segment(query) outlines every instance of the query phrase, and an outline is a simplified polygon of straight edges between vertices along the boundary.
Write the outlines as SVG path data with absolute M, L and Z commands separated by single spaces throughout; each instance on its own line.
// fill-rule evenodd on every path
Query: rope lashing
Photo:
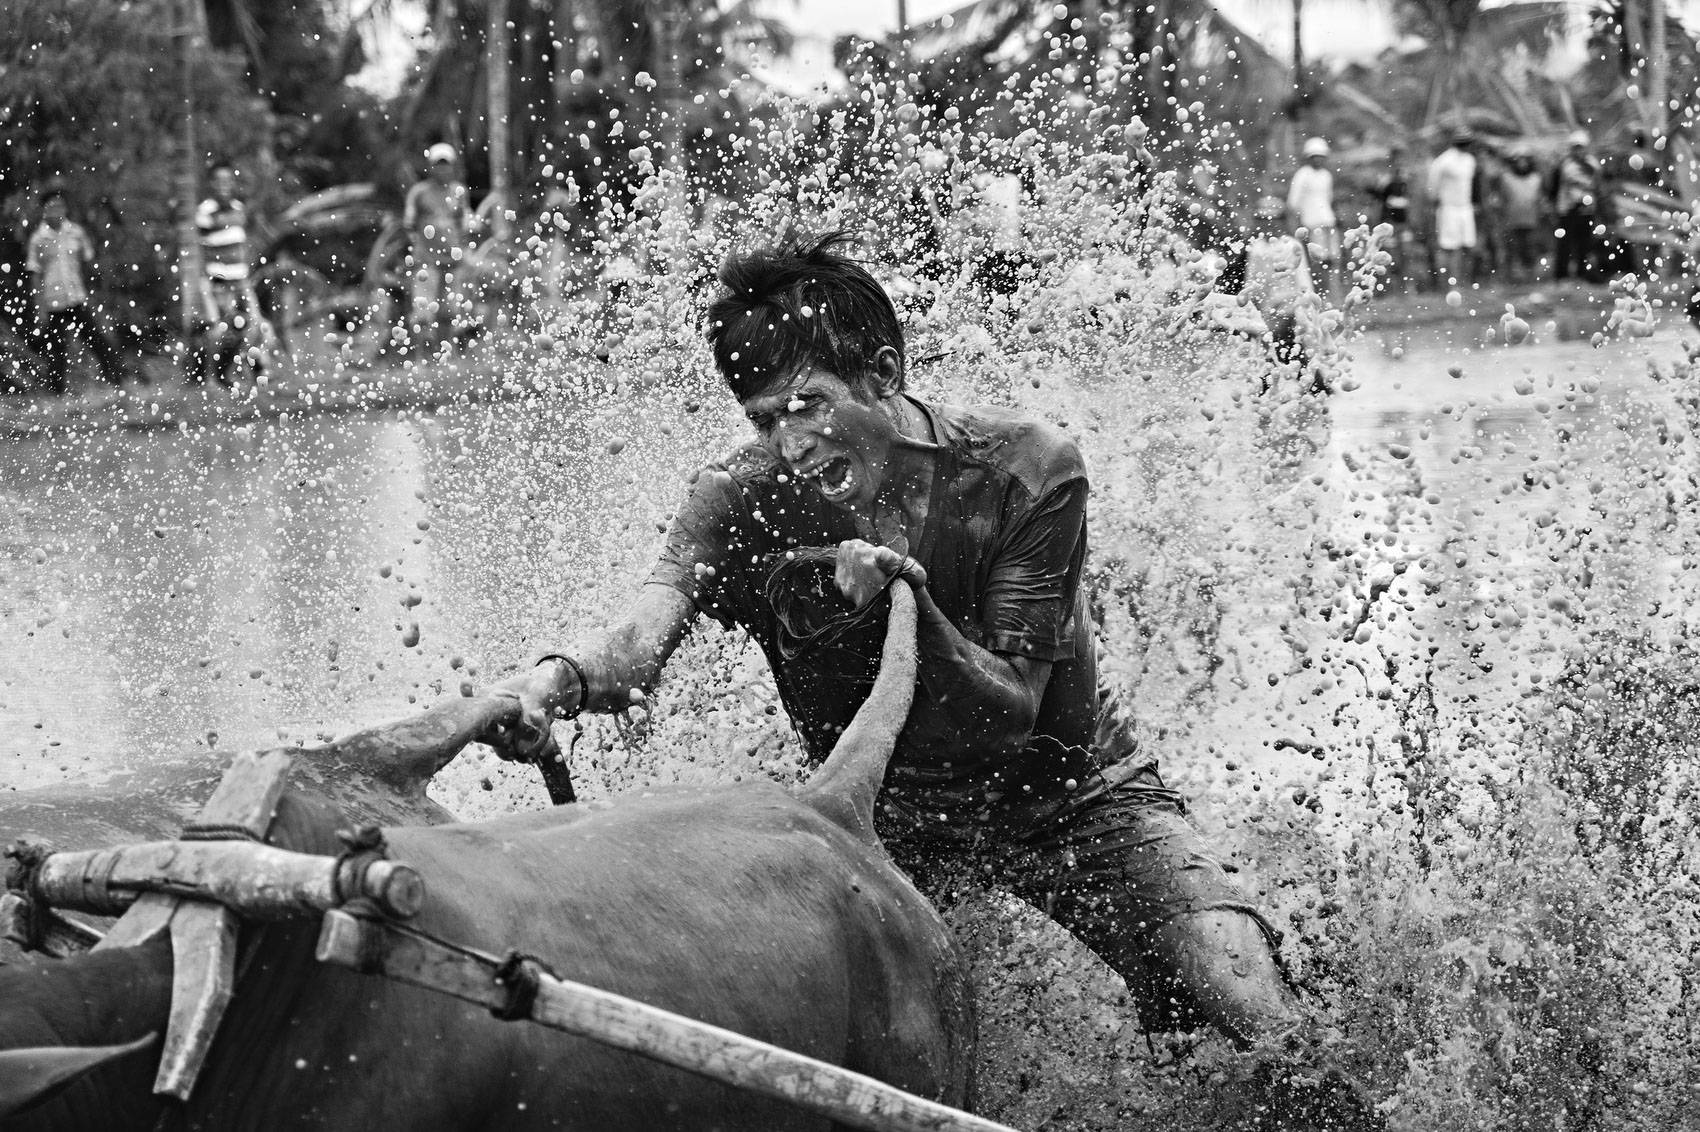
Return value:
M 261 844 L 266 843 L 265 838 L 258 835 L 247 826 L 239 823 L 196 823 L 185 824 L 177 840 L 199 841 L 246 840 Z
M 6 889 L 22 899 L 24 912 L 22 938 L 18 941 L 23 950 L 35 952 L 44 950 L 51 911 L 46 901 L 41 897 L 38 881 L 40 867 L 52 851 L 46 844 L 19 839 L 6 849 L 4 854 L 9 863 L 6 872 Z
M 769 556 L 772 562 L 763 589 L 764 600 L 774 612 L 780 628 L 778 646 L 785 659 L 794 659 L 831 647 L 855 631 L 873 625 L 882 624 L 889 609 L 889 590 L 903 575 L 902 571 L 889 577 L 876 595 L 860 608 L 850 607 L 838 590 L 834 578 L 838 548 L 802 548 Z
M 501 1021 L 516 1021 L 529 1019 L 541 987 L 541 977 L 558 978 L 554 970 L 534 956 L 513 949 L 507 954 L 494 973 L 494 981 L 506 991 L 506 1001 L 500 1005 L 492 1007 L 490 1013 Z
M 361 897 L 363 876 L 373 863 L 386 859 L 388 848 L 381 829 L 373 824 L 351 830 L 339 830 L 337 836 L 344 846 L 344 850 L 336 857 L 335 882 L 338 898 L 346 902 Z

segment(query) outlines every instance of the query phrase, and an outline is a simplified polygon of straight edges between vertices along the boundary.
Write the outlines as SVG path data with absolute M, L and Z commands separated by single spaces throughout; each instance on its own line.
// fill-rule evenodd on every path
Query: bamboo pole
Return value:
M 559 979 L 537 970 L 537 992 L 523 1016 L 536 1023 L 651 1059 L 826 1116 L 843 1126 L 875 1132 L 1015 1132 L 1008 1127 L 908 1093 L 867 1076 L 730 1031 L 580 983 Z M 404 926 L 340 910 L 326 913 L 315 955 L 319 960 L 421 987 L 497 1011 L 510 1006 L 510 988 L 497 978 L 503 963 L 494 956 L 442 943 Z

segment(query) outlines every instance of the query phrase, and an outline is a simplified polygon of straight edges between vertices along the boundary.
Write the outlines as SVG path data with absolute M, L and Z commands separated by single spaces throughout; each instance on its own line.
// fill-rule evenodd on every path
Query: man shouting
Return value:
M 626 617 L 599 646 L 574 658 L 551 657 L 504 685 L 526 708 L 525 744 L 540 744 L 553 717 L 629 707 L 632 689 L 649 689 L 699 613 L 749 632 L 764 649 L 784 704 L 812 757 L 824 758 L 872 683 L 883 591 L 901 575 L 916 589 L 920 686 L 880 797 L 880 833 L 898 862 L 915 875 L 971 867 L 1046 910 L 1125 976 L 1150 1030 L 1206 1019 L 1245 1046 L 1301 1033 L 1308 1022 L 1277 965 L 1274 930 L 1225 877 L 1096 673 L 1097 638 L 1080 581 L 1087 550 L 1088 475 L 1076 444 L 1056 428 L 1002 408 L 936 406 L 907 395 L 904 338 L 892 303 L 876 280 L 826 235 L 731 257 L 704 320 L 717 368 L 754 429 L 753 440 L 699 475 L 671 526 L 664 551 Z M 1313 1117 L 1335 1128 L 1370 1127 L 1370 1116 L 1347 1081 L 1316 1070 L 1280 1076 L 1270 1099 L 1285 1117 Z

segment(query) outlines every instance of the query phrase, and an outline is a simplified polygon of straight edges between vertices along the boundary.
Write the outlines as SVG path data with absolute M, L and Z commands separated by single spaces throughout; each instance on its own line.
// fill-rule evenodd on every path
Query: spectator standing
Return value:
M 1649 200 L 1652 194 L 1669 193 L 1663 174 L 1661 155 L 1653 147 L 1648 131 L 1637 129 L 1631 133 L 1631 144 L 1614 176 L 1601 177 L 1607 187 L 1602 192 L 1606 223 L 1613 235 L 1612 243 L 1621 259 L 1612 273 L 1627 272 L 1657 276 L 1662 270 L 1665 257 L 1659 252 L 1657 228 L 1635 212 L 1636 205 Z
M 1519 150 L 1512 154 L 1507 167 L 1498 177 L 1494 192 L 1505 242 L 1504 265 L 1512 282 L 1531 282 L 1535 280 L 1543 257 L 1536 252 L 1537 231 L 1542 221 L 1544 178 L 1528 152 Z
M 1411 256 L 1414 245 L 1414 237 L 1411 226 L 1413 185 L 1405 164 L 1406 152 L 1401 145 L 1393 145 L 1389 152 L 1389 167 L 1386 176 L 1374 187 L 1372 195 L 1379 205 L 1378 224 L 1387 224 L 1393 231 L 1392 238 L 1384 248 L 1394 259 L 1390 274 L 1397 273 L 1400 279 L 1408 282 Z
M 39 197 L 42 218 L 27 243 L 26 266 L 34 287 L 47 388 L 55 395 L 66 394 L 69 347 L 73 338 L 80 337 L 94 355 L 107 382 L 122 387 L 123 373 L 115 347 L 108 341 L 88 307 L 89 294 L 84 274 L 94 263 L 94 249 L 85 230 L 69 218 L 63 193 L 49 189 Z
M 1287 206 L 1293 225 L 1306 230 L 1305 238 L 1310 256 L 1322 278 L 1327 293 L 1332 296 L 1334 289 L 1334 274 L 1340 248 L 1339 232 L 1333 202 L 1334 197 L 1333 176 L 1327 165 L 1330 149 L 1328 141 L 1314 136 L 1305 142 L 1302 150 L 1304 161 L 1295 172 L 1288 191 Z
M 1573 272 L 1579 278 L 1594 276 L 1594 229 L 1599 213 L 1599 163 L 1588 152 L 1589 138 L 1586 132 L 1579 130 L 1571 135 L 1568 151 L 1558 164 L 1552 179 L 1551 192 L 1557 223 L 1556 231 L 1555 275 L 1560 281 L 1569 278 Z
M 452 329 L 469 325 L 456 275 L 467 253 L 473 221 L 467 186 L 458 177 L 458 153 L 447 143 L 435 143 L 426 152 L 428 173 L 410 189 L 406 197 L 403 222 L 410 237 L 409 265 L 411 274 L 411 335 L 414 346 L 429 348 L 442 340 L 445 309 Z
M 198 205 L 196 217 L 203 262 L 205 315 L 208 322 L 191 363 L 191 379 L 202 382 L 210 374 L 222 385 L 229 386 L 231 370 L 246 348 L 260 346 L 258 302 L 252 286 L 252 263 L 247 235 L 248 213 L 245 203 L 238 197 L 236 169 L 221 161 L 208 169 L 210 196 Z M 261 364 L 258 349 L 251 356 L 255 366 Z
M 1309 373 L 1310 356 L 1315 346 L 1314 312 L 1318 304 L 1306 244 L 1282 228 L 1283 206 L 1279 197 L 1268 196 L 1258 199 L 1250 220 L 1248 237 L 1227 263 L 1216 285 L 1221 294 L 1240 296 L 1243 302 L 1254 307 L 1263 320 L 1270 359 L 1278 367 L 1296 365 L 1302 373 Z M 1272 391 L 1278 373 L 1266 371 L 1261 381 L 1264 393 Z
M 1454 287 L 1465 279 L 1464 266 L 1477 246 L 1477 235 L 1474 196 L 1477 163 L 1472 151 L 1473 139 L 1467 132 L 1459 131 L 1453 135 L 1447 148 L 1434 158 L 1428 169 L 1427 190 L 1434 207 L 1434 234 L 1443 284 Z

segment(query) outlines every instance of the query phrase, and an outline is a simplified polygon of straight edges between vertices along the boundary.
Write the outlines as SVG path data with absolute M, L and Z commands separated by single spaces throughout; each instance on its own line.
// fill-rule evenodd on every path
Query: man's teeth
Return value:
M 829 494 L 838 494 L 848 489 L 852 476 L 852 467 L 847 460 L 832 460 L 814 470 L 812 476 L 824 491 Z

